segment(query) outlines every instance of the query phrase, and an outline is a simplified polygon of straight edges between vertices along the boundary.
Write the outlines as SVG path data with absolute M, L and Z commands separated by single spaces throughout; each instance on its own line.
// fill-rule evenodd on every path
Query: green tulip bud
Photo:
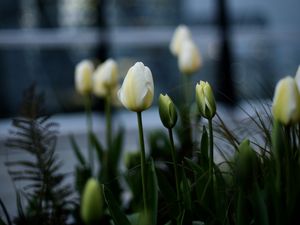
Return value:
M 216 105 L 214 95 L 211 87 L 208 82 L 200 81 L 201 82 L 196 85 L 196 100 L 199 111 L 201 115 L 207 119 L 212 119 L 216 113 Z
M 291 77 L 287 77 L 285 78 L 280 80 L 276 86 L 275 91 L 273 102 L 272 111 L 274 119 L 285 125 L 294 124 L 300 122 L 300 96 L 296 81 Z
M 163 124 L 166 128 L 172 128 L 176 125 L 177 119 L 177 114 L 175 106 L 171 99 L 167 94 L 165 95 L 160 94 L 158 103 L 159 107 L 159 110 L 160 118 Z
M 91 224 L 100 220 L 103 214 L 104 208 L 104 199 L 102 189 L 102 187 L 96 179 L 92 178 L 90 178 L 87 182 L 84 189 L 82 198 L 81 207 L 81 217 L 85 224 Z
M 256 154 L 254 150 L 251 148 L 249 140 L 244 140 L 239 146 L 239 151 L 236 157 L 236 175 L 237 181 L 245 191 L 247 189 L 252 187 L 255 181 L 258 169 L 258 159 Z

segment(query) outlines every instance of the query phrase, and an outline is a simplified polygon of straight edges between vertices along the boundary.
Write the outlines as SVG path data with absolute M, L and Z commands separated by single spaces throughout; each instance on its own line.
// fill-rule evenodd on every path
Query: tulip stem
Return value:
M 170 128 L 168 129 L 169 133 L 169 137 L 171 145 L 171 153 L 173 162 L 175 178 L 176 188 L 177 195 L 177 199 L 179 207 L 179 211 L 181 211 L 180 192 L 179 184 L 178 173 L 178 169 L 175 148 L 174 144 L 172 128 Z
M 141 151 L 141 167 L 142 185 L 143 195 L 144 209 L 147 217 L 147 209 L 148 203 L 147 205 L 146 190 L 146 165 L 145 148 L 143 132 L 142 116 L 141 112 L 137 112 L 138 125 L 139 129 L 139 136 Z
M 209 164 L 209 174 L 212 186 L 212 191 L 213 189 L 213 177 L 214 171 L 213 173 L 214 159 L 214 151 L 213 146 L 214 148 L 213 143 L 214 145 L 213 140 L 213 134 L 212 119 L 208 119 L 209 131 L 209 142 L 210 152 L 209 159 L 210 157 Z
M 111 100 L 109 92 L 106 98 L 105 107 L 106 124 L 106 134 L 107 146 L 108 150 L 110 150 L 112 146 L 112 128 L 111 111 Z
M 93 171 L 93 160 L 92 145 L 91 141 L 90 136 L 93 132 L 92 122 L 92 118 L 91 101 L 91 96 L 90 94 L 86 94 L 85 97 L 85 106 L 87 122 L 87 128 L 88 134 L 87 132 L 88 144 L 88 151 L 89 163 L 91 171 Z

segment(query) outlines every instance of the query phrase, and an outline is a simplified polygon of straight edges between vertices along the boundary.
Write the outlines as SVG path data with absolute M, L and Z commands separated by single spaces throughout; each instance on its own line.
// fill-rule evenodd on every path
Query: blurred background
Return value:
M 52 113 L 74 112 L 82 110 L 82 103 L 74 89 L 74 67 L 81 59 L 88 58 L 97 63 L 109 57 L 116 59 L 120 66 L 121 74 L 125 75 L 128 68 L 136 61 L 142 61 L 152 69 L 156 87 L 156 97 L 160 92 L 177 93 L 180 82 L 176 59 L 170 54 L 169 45 L 175 27 L 180 24 L 188 24 L 203 57 L 203 68 L 192 78 L 196 81 L 201 79 L 210 81 L 216 91 L 218 100 L 230 105 L 244 99 L 271 98 L 276 80 L 286 75 L 294 76 L 300 61 L 300 13 L 300 1 L 296 0 L 200 0 L 69 0 L 1 0 L 0 5 L 0 96 L 1 100 L 0 117 L 4 118 L 13 116 L 17 114 L 23 90 L 33 82 L 46 93 L 48 111 Z M 94 108 L 102 108 L 101 104 L 96 101 Z

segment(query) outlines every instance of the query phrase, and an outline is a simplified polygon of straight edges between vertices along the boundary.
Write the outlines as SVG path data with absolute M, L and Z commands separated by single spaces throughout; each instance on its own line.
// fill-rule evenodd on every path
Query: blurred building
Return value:
M 281 77 L 288 74 L 293 76 L 300 61 L 299 25 L 300 17 L 298 10 L 300 2 L 295 0 L 278 1 L 268 0 L 264 1 L 254 0 L 250 1 L 244 0 L 200 0 L 132 0 L 128 1 L 112 0 L 5 0 L 0 2 L 0 97 L 2 101 L 0 108 L 0 117 L 8 117 L 16 114 L 22 94 L 22 90 L 33 82 L 37 83 L 39 88 L 46 92 L 47 98 L 47 107 L 50 112 L 70 112 L 81 110 L 81 103 L 73 88 L 73 74 L 75 64 L 83 58 L 90 58 L 97 63 L 108 57 L 113 57 L 120 62 L 122 76 L 134 61 L 138 60 L 142 61 L 152 69 L 156 86 L 156 96 L 161 92 L 167 92 L 175 96 L 180 86 L 180 82 L 176 59 L 171 56 L 168 47 L 174 28 L 180 23 L 184 23 L 191 27 L 195 40 L 201 51 L 204 61 L 204 66 L 193 78 L 194 82 L 201 79 L 210 81 L 216 90 L 222 92 L 222 83 L 220 79 L 220 39 L 218 9 L 220 1 L 226 3 L 226 10 L 228 22 L 228 40 L 230 44 L 231 56 L 229 68 L 232 74 L 231 80 L 236 100 L 254 98 L 270 98 L 273 92 L 274 83 Z M 101 105 L 96 102 L 95 107 L 101 109 Z

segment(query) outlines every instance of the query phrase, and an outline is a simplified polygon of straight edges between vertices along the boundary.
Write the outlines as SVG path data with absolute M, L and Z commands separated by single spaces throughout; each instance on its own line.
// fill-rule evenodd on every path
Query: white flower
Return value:
M 118 85 L 118 68 L 117 64 L 114 60 L 110 59 L 108 59 L 103 63 L 99 65 L 94 73 L 93 80 L 93 92 L 96 96 L 100 97 L 104 97 L 105 96 L 110 92 L 111 92 L 114 87 Z
M 299 64 L 298 69 L 295 76 L 295 80 L 297 84 L 299 92 L 300 90 L 300 66 Z
M 88 60 L 84 60 L 82 61 L 76 65 L 75 72 L 75 86 L 77 91 L 82 95 L 90 93 L 92 89 L 92 75 L 94 71 L 94 67 L 92 62 Z
M 175 29 L 170 45 L 170 50 L 172 54 L 176 56 L 179 54 L 183 41 L 187 39 L 191 39 L 191 33 L 188 27 L 184 25 L 180 25 Z
M 119 98 L 121 103 L 128 109 L 136 112 L 140 112 L 150 107 L 153 101 L 154 89 L 152 74 L 149 68 L 141 62 L 137 62 L 136 64 L 129 69 L 121 87 L 118 93 Z
M 179 54 L 178 60 L 178 64 L 180 71 L 184 74 L 191 74 L 195 72 L 200 68 L 201 64 L 201 59 L 199 51 L 196 45 L 192 40 L 188 39 L 187 39 L 183 41 Z
M 282 79 L 277 83 L 274 96 L 272 109 L 273 117 L 280 122 L 285 125 L 292 124 L 296 123 L 300 121 L 300 97 L 298 89 L 296 82 L 292 77 L 289 76 Z

